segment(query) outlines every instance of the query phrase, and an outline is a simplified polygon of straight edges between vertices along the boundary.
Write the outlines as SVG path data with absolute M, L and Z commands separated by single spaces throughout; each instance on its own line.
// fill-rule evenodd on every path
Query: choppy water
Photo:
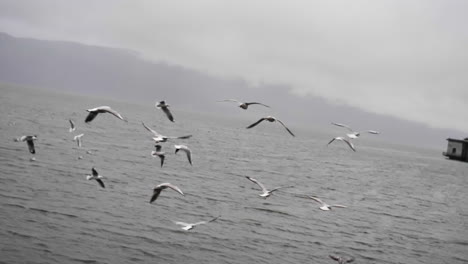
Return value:
M 357 263 L 468 263 L 468 215 L 467 194 L 468 164 L 446 160 L 436 151 L 386 145 L 359 139 L 358 152 L 353 153 L 343 144 L 325 145 L 331 136 L 292 128 L 298 136 L 292 139 L 279 125 L 267 123 L 249 131 L 244 128 L 248 123 L 233 119 L 227 120 L 173 110 L 177 123 L 171 124 L 150 105 L 145 107 L 103 100 L 2 87 L 0 101 L 0 198 L 0 229 L 1 263 L 303 263 L 336 263 L 327 256 L 333 254 L 354 256 Z M 141 125 L 142 121 L 165 135 L 194 135 L 191 139 L 174 142 L 186 144 L 194 150 L 194 165 L 190 166 L 183 155 L 173 153 L 173 143 L 165 143 L 163 149 L 168 153 L 164 168 L 159 168 L 159 160 L 149 155 L 153 147 L 150 135 Z M 108 115 L 100 115 L 90 124 L 84 124 L 85 109 L 101 105 L 110 105 L 129 119 L 129 124 Z M 259 197 L 257 186 L 245 179 L 246 175 L 256 178 L 269 187 L 292 185 L 297 187 L 277 192 L 265 200 Z M 317 195 L 327 201 L 347 204 L 347 208 L 322 213 L 311 199 L 301 198 L 300 194 Z M 153 187 L 163 181 L 178 185 L 186 194 L 185 198 L 172 191 L 164 191 L 154 204 L 148 203 Z M 11 140 L 24 134 L 37 134 L 35 162 L 31 162 L 26 143 Z M 208 219 L 219 214 L 223 216 L 218 221 L 184 232 L 173 221 L 195 222 Z M 93 181 L 86 181 L 85 176 L 94 165 L 105 178 L 106 189 L 102 189 Z M 72 137 L 83 132 L 83 148 L 78 149 Z M 76 122 L 78 129 L 73 133 L 68 132 L 68 118 Z

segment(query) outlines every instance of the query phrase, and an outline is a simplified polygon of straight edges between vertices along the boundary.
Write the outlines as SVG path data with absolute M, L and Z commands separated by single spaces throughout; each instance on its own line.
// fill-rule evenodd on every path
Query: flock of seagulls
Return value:
M 161 169 L 163 167 L 166 156 L 160 144 L 172 140 L 189 139 L 193 135 L 179 136 L 164 136 L 146 125 L 142 122 L 143 127 L 152 134 L 152 138 L 155 143 L 155 150 L 151 151 L 151 157 L 159 157 Z M 348 129 L 350 132 L 343 136 L 334 137 L 331 141 L 328 142 L 327 146 L 335 141 L 344 141 L 353 151 L 357 151 L 352 142 L 352 140 L 358 139 L 362 132 L 355 132 L 350 126 L 340 123 L 332 123 L 332 125 Z M 128 121 L 119 113 L 108 106 L 100 106 L 92 109 L 87 109 L 88 114 L 85 119 L 85 123 L 89 123 L 95 119 L 98 114 L 108 113 L 126 122 Z M 183 196 L 186 196 L 179 187 L 170 183 L 161 183 L 153 188 L 153 192 L 149 201 L 149 203 L 155 202 L 163 190 L 170 189 L 178 193 Z M 259 186 L 261 190 L 259 196 L 265 199 L 271 196 L 272 193 L 281 189 L 294 187 L 290 186 L 277 187 L 272 189 L 268 189 L 258 180 L 248 176 L 244 177 Z M 295 137 L 295 135 L 282 121 L 272 116 L 267 116 L 261 118 L 257 121 L 246 128 L 249 129 L 254 127 L 264 121 L 273 122 L 277 122 L 284 127 L 291 136 Z M 178 221 L 173 223 L 181 226 L 183 230 L 187 231 L 192 229 L 199 225 L 210 223 L 215 221 L 222 216 L 218 216 L 206 221 L 202 221 L 194 223 L 187 223 Z M 320 204 L 319 209 L 325 211 L 329 211 L 333 208 L 346 208 L 346 206 L 337 204 L 328 204 L 315 196 L 306 196 Z M 26 142 L 30 153 L 35 154 L 34 140 L 37 140 L 37 135 L 25 136 L 15 139 L 15 141 Z M 270 109 L 270 106 L 257 102 L 242 102 L 235 99 L 226 99 L 218 102 L 236 102 L 241 109 L 247 110 L 250 105 L 259 105 Z M 180 151 L 185 153 L 189 164 L 193 166 L 192 159 L 192 152 L 188 146 L 176 144 L 174 146 L 176 155 Z M 100 175 L 94 167 L 91 168 L 92 174 L 85 175 L 87 180 L 95 180 L 102 188 L 106 188 L 103 181 L 104 177 Z M 169 105 L 164 101 L 160 101 L 155 104 L 156 108 L 161 109 L 167 117 L 169 121 L 174 122 L 174 117 L 169 109 Z M 353 262 L 355 258 L 343 258 L 338 256 L 330 255 L 329 257 L 340 264 Z M 82 133 L 72 137 L 76 141 L 78 148 L 83 147 L 81 138 L 85 135 Z M 70 125 L 69 132 L 74 132 L 77 128 L 73 121 L 69 120 Z M 373 130 L 366 130 L 365 132 L 376 135 L 380 132 Z

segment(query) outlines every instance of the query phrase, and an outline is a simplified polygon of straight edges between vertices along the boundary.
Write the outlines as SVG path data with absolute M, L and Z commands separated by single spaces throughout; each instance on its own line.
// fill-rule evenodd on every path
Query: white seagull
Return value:
M 126 122 L 128 121 L 122 117 L 119 113 L 108 106 L 101 106 L 91 109 L 87 109 L 87 110 L 89 113 L 85 120 L 86 123 L 88 123 L 92 121 L 99 113 L 109 113 Z
M 22 141 L 22 142 L 26 141 L 28 146 L 29 152 L 33 154 L 37 153 L 35 151 L 34 140 L 38 139 L 37 138 L 37 136 L 35 135 L 31 136 L 22 136 L 19 138 L 15 139 L 16 142 Z
M 105 186 L 102 180 L 100 180 L 104 178 L 104 177 L 98 174 L 98 173 L 93 166 L 92 171 L 92 175 L 86 175 L 86 179 L 89 180 L 96 180 L 102 188 L 105 188 Z
M 192 164 L 192 158 L 191 158 L 192 156 L 191 151 L 187 146 L 183 145 L 174 145 L 175 149 L 175 153 L 176 153 L 180 150 L 185 152 L 187 156 L 188 160 L 191 166 Z
M 312 196 L 307 196 L 322 205 L 319 207 L 321 210 L 328 211 L 332 209 L 332 207 L 342 208 L 346 208 L 346 206 L 342 205 L 336 205 L 338 204 L 330 205 L 324 202 L 320 199 L 316 197 Z
M 163 101 L 157 102 L 156 102 L 155 106 L 156 108 L 160 108 L 166 115 L 171 122 L 174 122 L 174 118 L 172 114 L 169 109 L 169 105 L 165 103 L 164 99 Z
M 336 137 L 332 139 L 327 145 L 327 146 L 332 143 L 332 142 L 336 140 L 343 141 L 354 151 L 356 151 L 355 147 L 354 146 L 351 141 L 351 140 L 352 139 L 348 140 L 343 137 Z
M 76 128 L 74 123 L 70 118 L 69 120 L 70 126 L 69 131 L 70 133 L 76 130 Z
M 81 137 L 84 135 L 83 133 L 75 136 L 74 135 L 74 139 L 73 140 L 77 142 L 78 147 L 81 147 L 82 145 Z
M 241 102 L 235 99 L 225 99 L 227 100 L 217 101 L 220 102 L 234 102 L 238 103 L 238 106 L 243 109 L 246 110 L 247 110 L 249 105 L 257 104 L 260 105 L 270 108 L 268 107 L 271 107 L 264 104 L 257 102 Z
M 340 123 L 336 123 L 332 122 L 332 124 L 336 126 L 343 127 L 349 130 L 349 131 L 352 132 L 345 135 L 351 139 L 355 139 L 358 138 L 361 134 L 363 132 L 357 132 L 353 130 L 350 126 Z M 380 134 L 380 132 L 373 130 L 366 130 L 368 131 L 363 131 L 372 134 Z
M 259 194 L 259 196 L 266 199 L 266 198 L 270 196 L 273 192 L 282 188 L 289 188 L 294 186 L 280 187 L 278 187 L 271 190 L 269 190 L 261 183 L 257 180 L 248 176 L 245 176 L 247 179 L 257 184 L 262 190 L 262 194 Z
M 158 197 L 160 195 L 161 191 L 167 188 L 173 189 L 179 193 L 184 196 L 184 193 L 176 186 L 169 183 L 163 183 L 158 185 L 154 188 L 153 189 L 153 194 L 150 200 L 150 203 L 154 202 Z
M 195 223 L 176 222 L 175 223 L 175 224 L 183 226 L 182 229 L 186 231 L 193 229 L 194 227 L 198 225 L 205 224 L 212 222 L 218 219 L 221 216 L 218 216 L 208 221 L 202 221 Z
M 155 142 L 156 143 L 166 142 L 169 139 L 187 139 L 193 136 L 191 135 L 176 137 L 172 137 L 162 135 L 147 126 L 142 122 L 142 125 L 150 132 L 154 135 L 153 139 Z
M 276 118 L 271 116 L 267 116 L 267 117 L 262 118 L 256 122 L 248 126 L 247 129 L 253 128 L 254 127 L 263 121 L 266 120 L 270 122 L 278 121 L 293 137 L 295 136 L 286 126 L 282 121 Z
M 338 264 L 344 264 L 353 262 L 355 259 L 353 257 L 349 258 L 343 258 L 339 256 L 329 255 L 330 258 L 338 262 Z
M 161 167 L 162 167 L 164 162 L 165 156 L 165 152 L 162 152 L 161 149 L 162 148 L 161 145 L 155 145 L 156 150 L 151 152 L 151 155 L 154 157 L 159 157 L 161 161 Z

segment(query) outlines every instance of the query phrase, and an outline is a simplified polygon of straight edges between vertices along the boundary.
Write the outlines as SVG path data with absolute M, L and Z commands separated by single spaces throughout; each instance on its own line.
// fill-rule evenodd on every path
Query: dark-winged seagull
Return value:
M 177 137 L 171 137 L 162 135 L 147 126 L 142 122 L 142 125 L 150 132 L 154 135 L 153 139 L 155 142 L 156 143 L 166 142 L 169 139 L 187 139 L 193 136 L 191 135 L 189 135 Z
M 226 100 L 218 101 L 219 102 L 234 102 L 238 103 L 238 106 L 242 109 L 247 110 L 249 105 L 253 105 L 256 104 L 264 106 L 269 108 L 270 106 L 257 102 L 241 102 L 235 99 L 224 99 Z
M 165 152 L 162 152 L 161 149 L 162 149 L 161 145 L 155 145 L 156 150 L 151 152 L 151 155 L 154 157 L 159 157 L 161 161 L 161 167 L 163 166 L 165 157 Z
M 76 130 L 76 128 L 74 123 L 70 118 L 69 120 L 70 126 L 69 131 L 70 133 Z
M 332 207 L 342 208 L 346 208 L 347 207 L 343 205 L 333 204 L 335 205 L 330 205 L 324 202 L 320 199 L 316 197 L 312 196 L 307 196 L 310 198 L 319 203 L 320 203 L 321 206 L 319 208 L 324 211 L 328 211 L 332 209 Z
M 336 126 L 343 127 L 349 130 L 349 131 L 352 132 L 345 135 L 351 139 L 355 139 L 358 138 L 361 134 L 363 132 L 359 132 L 355 131 L 349 126 L 345 124 L 332 122 L 331 124 L 335 125 Z M 362 131 L 372 134 L 380 134 L 380 132 L 373 130 L 365 130 L 367 131 Z
M 164 101 L 156 102 L 155 106 L 157 107 L 155 108 L 160 108 L 166 115 L 171 122 L 174 122 L 174 118 L 172 114 L 169 109 L 169 105 L 163 100 Z
M 280 120 L 272 116 L 268 116 L 263 118 L 262 118 L 256 122 L 248 126 L 247 129 L 253 128 L 254 127 L 260 123 L 265 120 L 270 122 L 274 122 L 276 121 L 280 123 L 294 138 L 295 135 L 289 130 L 291 129 L 287 128 L 285 124 Z
M 175 149 L 175 153 L 177 154 L 177 152 L 181 150 L 182 151 L 186 153 L 188 160 L 191 166 L 192 164 L 192 155 L 191 151 L 187 146 L 183 145 L 174 145 Z
M 338 264 L 344 264 L 353 262 L 355 259 L 353 257 L 349 258 L 343 258 L 339 256 L 331 255 L 329 255 L 330 258 L 338 262 Z
M 38 139 L 37 138 L 37 136 L 35 135 L 31 136 L 22 136 L 19 138 L 15 139 L 16 143 L 17 142 L 21 141 L 22 142 L 26 141 L 29 149 L 30 153 L 34 154 L 36 153 L 35 151 L 34 140 Z
M 83 133 L 75 136 L 74 135 L 74 139 L 73 140 L 77 142 L 77 146 L 81 148 L 82 144 L 81 138 L 84 134 Z
M 158 185 L 154 188 L 153 189 L 153 194 L 150 200 L 150 203 L 154 202 L 158 197 L 160 195 L 161 191 L 167 188 L 173 189 L 173 190 L 178 192 L 179 193 L 184 196 L 184 194 L 177 186 L 173 185 L 170 183 L 163 183 Z
M 108 106 L 101 106 L 91 109 L 87 109 L 87 110 L 89 113 L 85 120 L 86 123 L 88 123 L 92 121 L 99 113 L 109 113 L 122 120 L 126 122 L 128 121 L 122 117 L 119 113 Z
M 105 188 L 105 186 L 102 180 L 100 180 L 104 178 L 104 177 L 100 175 L 99 174 L 95 169 L 93 166 L 92 171 L 92 175 L 86 175 L 86 179 L 89 180 L 96 180 L 102 188 Z
M 262 190 L 262 194 L 259 194 L 259 196 L 265 198 L 265 199 L 270 196 L 273 192 L 282 188 L 289 188 L 294 186 L 280 187 L 278 187 L 271 190 L 269 190 L 261 183 L 257 180 L 248 176 L 245 176 L 247 179 L 253 182 L 259 186 Z
M 333 138 L 330 142 L 328 142 L 327 146 L 333 142 L 333 141 L 337 140 L 345 142 L 353 151 L 357 151 L 356 150 L 354 146 L 351 141 L 351 140 L 352 139 L 348 140 L 343 137 L 337 137 Z
M 176 222 L 174 224 L 181 225 L 183 230 L 187 231 L 192 229 L 197 226 L 203 224 L 205 224 L 216 221 L 220 216 L 218 216 L 208 221 L 202 221 L 195 223 Z

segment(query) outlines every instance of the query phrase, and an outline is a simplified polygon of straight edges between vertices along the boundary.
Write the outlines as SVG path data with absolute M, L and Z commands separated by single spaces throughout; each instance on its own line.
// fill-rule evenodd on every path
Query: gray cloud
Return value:
M 385 114 L 409 120 L 422 122 L 434 127 L 449 128 L 468 131 L 468 124 L 461 122 L 468 111 L 468 26 L 468 1 L 371 1 L 269 1 L 265 0 L 251 1 L 119 1 L 113 0 L 91 1 L 33 1 L 13 0 L 0 2 L 0 31 L 17 35 L 46 39 L 65 40 L 137 50 L 146 58 L 183 65 L 222 77 L 240 77 L 252 83 L 275 83 L 291 85 L 293 93 L 301 96 L 312 95 L 320 96 L 338 104 L 344 104 L 380 114 Z

